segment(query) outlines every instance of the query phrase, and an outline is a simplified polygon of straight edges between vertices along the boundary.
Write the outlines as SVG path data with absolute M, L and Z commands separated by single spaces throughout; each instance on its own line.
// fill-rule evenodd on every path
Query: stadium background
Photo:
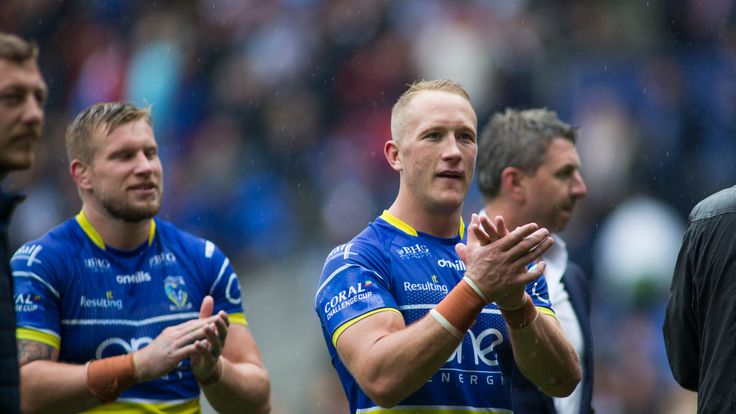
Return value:
M 579 145 L 589 194 L 565 234 L 573 258 L 585 266 L 597 289 L 593 305 L 596 348 L 595 405 L 599 413 L 694 413 L 694 394 L 677 389 L 667 366 L 661 336 L 662 310 L 687 214 L 696 201 L 721 188 L 733 185 L 736 177 L 736 55 L 734 51 L 736 6 L 732 0 L 615 1 L 462 1 L 418 0 L 394 1 L 299 0 L 101 1 L 5 0 L 0 8 L 0 29 L 36 39 L 41 48 L 41 65 L 51 91 L 39 167 L 29 174 L 12 175 L 5 186 L 24 186 L 29 197 L 17 214 L 11 230 L 14 246 L 39 235 L 79 210 L 79 201 L 67 173 L 63 136 L 65 126 L 80 109 L 97 101 L 122 100 L 152 104 L 167 182 L 162 216 L 219 244 L 233 260 L 244 289 L 245 308 L 272 379 L 273 413 L 328 414 L 345 412 L 343 396 L 330 365 L 313 308 L 313 294 L 324 257 L 334 245 L 346 241 L 392 202 L 398 178 L 386 165 L 381 146 L 389 135 L 389 107 L 409 81 L 424 78 L 453 78 L 469 88 L 482 127 L 492 112 L 507 107 L 547 106 L 583 130 Z M 474 188 L 466 205 L 464 216 L 480 208 L 481 199 Z

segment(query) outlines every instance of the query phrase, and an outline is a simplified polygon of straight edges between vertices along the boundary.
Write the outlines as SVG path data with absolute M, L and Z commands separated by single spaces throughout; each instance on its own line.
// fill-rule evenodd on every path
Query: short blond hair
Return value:
M 90 164 L 97 148 L 95 139 L 97 134 L 105 136 L 118 127 L 125 124 L 143 119 L 152 127 L 151 107 L 139 108 L 129 103 L 112 102 L 108 103 L 98 103 L 90 106 L 81 112 L 67 128 L 65 137 L 67 154 L 70 161 L 77 159 Z
M 425 80 L 417 81 L 409 85 L 407 90 L 400 96 L 392 108 L 391 117 L 391 130 L 392 140 L 396 141 L 400 140 L 403 133 L 403 129 L 405 125 L 404 118 L 404 112 L 408 106 L 413 97 L 424 91 L 443 91 L 456 94 L 464 98 L 472 105 L 470 97 L 466 89 L 460 84 L 454 81 L 446 79 L 440 79 L 438 80 Z
M 35 43 L 27 41 L 16 35 L 7 33 L 0 33 L 0 60 L 7 60 L 17 64 L 21 64 L 29 60 L 33 60 L 37 59 L 38 53 L 38 49 Z

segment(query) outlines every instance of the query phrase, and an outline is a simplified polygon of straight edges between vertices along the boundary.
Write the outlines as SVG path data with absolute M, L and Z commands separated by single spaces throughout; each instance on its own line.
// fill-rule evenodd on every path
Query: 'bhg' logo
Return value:
M 402 260 L 407 259 L 419 259 L 431 255 L 429 248 L 425 245 L 419 243 L 409 246 L 402 246 L 395 250 L 396 252 Z

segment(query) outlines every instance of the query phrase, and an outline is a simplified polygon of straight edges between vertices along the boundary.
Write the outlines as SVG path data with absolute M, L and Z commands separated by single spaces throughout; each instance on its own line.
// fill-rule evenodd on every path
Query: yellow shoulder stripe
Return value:
M 249 325 L 244 313 L 240 312 L 236 313 L 228 314 L 228 317 L 231 323 L 234 323 L 243 325 L 247 327 Z
M 16 338 L 22 340 L 28 340 L 42 343 L 53 347 L 57 349 L 61 349 L 60 348 L 61 339 L 57 336 L 48 332 L 46 332 L 30 328 L 18 327 L 16 330 Z
M 537 306 L 537 310 L 541 313 L 549 315 L 557 319 L 557 317 L 554 311 L 550 309 L 545 307 Z
M 401 315 L 401 313 L 398 309 L 394 308 L 379 308 L 361 315 L 344 323 L 337 328 L 334 332 L 332 336 L 332 342 L 335 347 L 337 342 L 340 335 L 348 328 L 361 320 L 378 313 L 386 311 L 390 311 L 395 312 Z

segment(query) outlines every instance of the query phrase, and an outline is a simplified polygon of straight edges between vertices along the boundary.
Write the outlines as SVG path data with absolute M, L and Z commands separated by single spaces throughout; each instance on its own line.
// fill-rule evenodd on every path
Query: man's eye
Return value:
M 11 106 L 21 103 L 22 99 L 21 95 L 13 93 L 9 93 L 11 94 L 1 94 L 0 97 L 0 102 L 1 102 L 6 105 Z
M 46 103 L 47 99 L 47 95 L 46 92 L 40 91 L 38 93 L 37 91 L 34 95 L 38 103 L 42 106 Z
M 475 140 L 475 136 L 471 134 L 467 133 L 463 133 L 459 135 L 459 139 L 464 140 L 462 141 L 474 142 Z
M 571 177 L 573 175 L 574 171 L 572 168 L 567 168 L 560 171 L 556 174 L 558 178 L 563 179 L 567 179 Z

